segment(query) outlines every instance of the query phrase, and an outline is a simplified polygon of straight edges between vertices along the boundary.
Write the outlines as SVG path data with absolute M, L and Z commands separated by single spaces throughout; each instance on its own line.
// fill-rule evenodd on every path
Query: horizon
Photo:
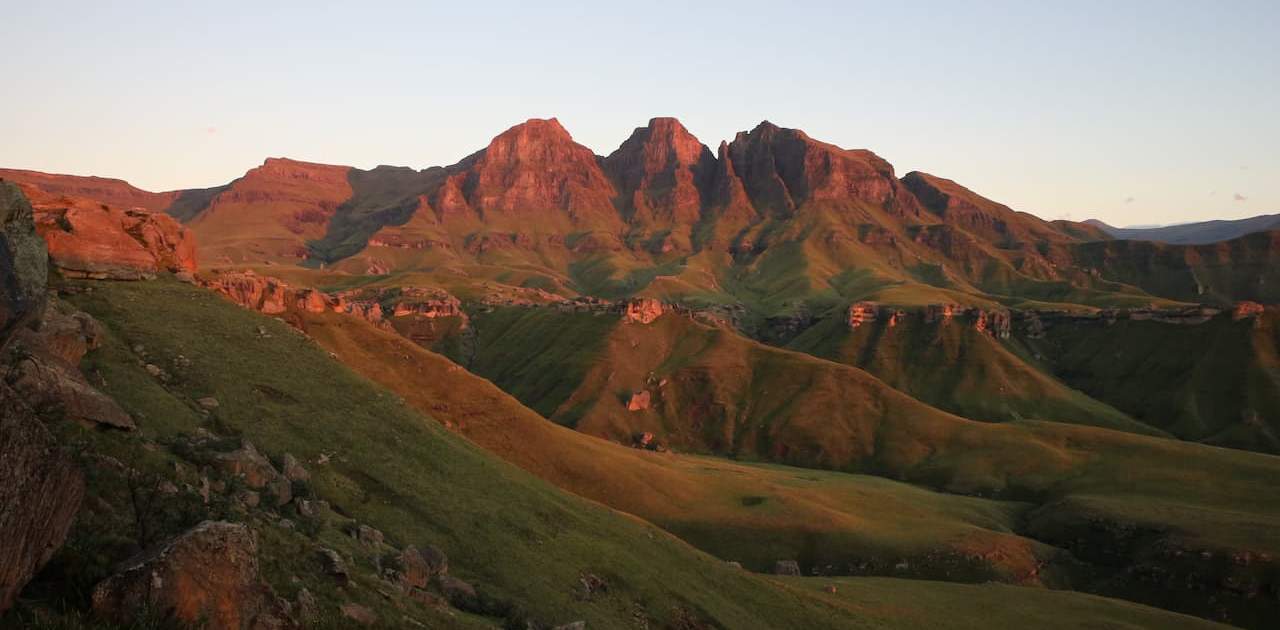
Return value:
M 709 148 L 764 119 L 847 149 L 867 148 L 891 162 L 899 175 L 916 170 L 953 180 L 987 198 L 1046 219 L 1096 220 L 1119 226 L 1239 219 L 1280 211 L 1280 122 L 1270 113 L 1280 109 L 1280 63 L 1269 44 L 1280 8 L 1267 2 L 1241 2 L 1227 15 L 1215 7 L 1141 2 L 1070 9 L 998 3 L 960 9 L 925 2 L 908 8 L 812 3 L 783 12 L 659 5 L 639 16 L 608 7 L 423 7 L 394 2 L 353 11 L 329 3 L 301 13 L 288 6 L 244 7 L 255 19 L 245 20 L 233 4 L 213 9 L 132 3 L 124 9 L 63 2 L 23 8 L 0 28 L 14 50 L 0 65 L 38 97 L 6 102 L 12 114 L 0 118 L 0 166 L 56 173 L 110 177 L 153 191 L 224 185 L 270 156 L 368 169 L 383 163 L 420 169 L 453 164 L 511 125 L 532 117 L 558 118 L 580 144 L 606 156 L 651 116 L 674 116 Z M 610 33 L 609 46 L 580 47 L 585 33 Z

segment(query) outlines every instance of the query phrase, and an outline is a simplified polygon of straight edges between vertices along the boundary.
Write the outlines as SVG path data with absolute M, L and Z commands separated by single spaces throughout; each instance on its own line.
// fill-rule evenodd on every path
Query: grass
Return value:
M 684 610 L 722 627 L 789 627 L 800 618 L 813 627 L 849 627 L 849 619 L 827 605 L 794 597 L 761 578 L 732 569 L 654 527 L 566 493 L 489 454 L 406 406 L 401 400 L 329 359 L 324 351 L 283 324 L 239 308 L 206 291 L 171 281 L 128 284 L 95 284 L 74 301 L 105 324 L 111 341 L 88 359 L 87 369 L 102 372 L 110 394 L 139 419 L 142 438 L 174 436 L 200 427 L 191 400 L 207 395 L 219 398 L 216 426 L 243 435 L 273 457 L 288 452 L 313 463 L 322 452 L 333 457 L 329 466 L 312 465 L 314 491 L 359 521 L 380 528 L 397 544 L 437 544 L 449 554 L 453 572 L 496 598 L 521 603 L 537 618 L 557 624 L 584 618 L 592 628 L 631 627 L 638 612 L 660 626 Z M 132 347 L 141 343 L 152 362 L 185 355 L 192 363 L 165 386 L 146 382 Z M 579 599 L 577 586 L 584 571 L 607 579 L 609 592 L 588 602 Z M 296 546 L 268 544 L 263 553 L 274 558 L 299 557 Z
M 636 451 L 543 422 L 508 397 L 440 357 L 351 319 L 328 317 L 308 322 L 308 332 L 356 369 L 405 396 L 411 404 L 428 409 L 486 448 L 555 484 L 648 519 L 722 558 L 740 560 L 755 568 L 767 568 L 773 559 L 802 558 L 808 566 L 893 574 L 884 558 L 908 559 L 911 566 L 939 579 L 1016 579 L 1018 571 L 1041 561 L 1038 579 L 1051 584 L 1066 577 L 1075 588 L 1121 596 L 1206 615 L 1226 615 L 1244 624 L 1277 613 L 1269 600 L 1227 596 L 1209 606 L 1201 589 L 1218 590 L 1218 580 L 1247 579 L 1270 585 L 1271 560 L 1245 568 L 1197 557 L 1275 557 L 1280 548 L 1280 505 L 1268 489 L 1280 476 L 1279 458 L 1085 426 L 1028 420 L 995 424 L 967 421 L 947 414 L 900 411 L 862 428 L 829 421 L 833 411 L 850 408 L 828 401 L 822 440 L 862 453 L 859 466 L 877 474 L 967 496 L 953 497 L 867 476 Z M 632 364 L 644 375 L 650 360 L 644 358 L 674 317 L 646 326 L 622 325 L 628 359 L 599 368 L 622 380 Z M 844 375 L 849 368 L 791 353 L 777 352 L 793 361 L 768 372 L 799 374 L 811 395 L 823 396 L 821 370 Z M 1153 592 L 1126 576 L 1180 564 L 1165 555 L 1173 551 L 1191 561 L 1177 570 L 1189 586 L 1184 590 Z M 727 380 L 720 391 L 779 395 L 770 376 L 737 383 L 750 359 L 702 372 Z M 674 371 L 694 366 L 707 349 L 687 339 L 655 353 Z M 943 560 L 954 553 L 988 558 L 977 567 L 950 566 Z M 629 334 L 635 333 L 651 347 L 632 346 Z M 973 495 L 1003 497 L 999 502 L 974 501 Z M 858 566 L 869 557 L 881 560 L 881 566 Z M 724 330 L 701 340 L 714 345 Z

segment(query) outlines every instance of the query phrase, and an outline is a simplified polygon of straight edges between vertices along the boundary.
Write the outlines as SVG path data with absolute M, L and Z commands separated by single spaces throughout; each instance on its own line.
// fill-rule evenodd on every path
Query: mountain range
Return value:
M 1179 244 L 1204 244 L 1233 239 L 1250 233 L 1280 229 L 1280 214 L 1270 214 L 1235 220 L 1219 220 L 1185 223 L 1163 226 L 1117 228 L 1096 220 L 1090 220 L 1085 222 L 1101 229 L 1115 238 L 1131 240 L 1145 240 Z
M 28 399 L 39 445 L 76 444 L 80 454 L 42 473 L 84 489 L 47 527 L 54 558 L 25 558 L 0 606 L 24 592 L 64 599 L 75 574 L 92 598 L 60 608 L 21 603 L 13 614 L 114 615 L 136 596 L 108 565 L 204 534 L 191 514 L 249 526 L 261 542 L 249 590 L 282 594 L 218 610 L 287 627 L 310 605 L 350 622 L 400 625 L 400 618 L 444 626 L 737 628 L 937 625 L 974 606 L 1023 596 L 1040 603 L 996 622 L 1013 628 L 1052 623 L 1046 588 L 1088 623 L 1163 627 L 1213 620 L 1262 629 L 1280 616 L 1280 511 L 1270 490 L 1280 478 L 1280 232 L 1268 218 L 1124 231 L 1096 222 L 1044 221 L 929 173 L 903 174 L 870 150 L 841 148 L 765 121 L 711 150 L 673 118 L 653 118 L 607 156 L 595 155 L 553 119 L 519 123 L 451 166 L 357 168 L 272 158 L 222 187 L 153 193 L 118 180 L 0 168 L 6 197 L 5 334 L 3 385 Z M 154 532 L 137 533 L 142 472 L 163 492 Z M 200 609 L 199 598 L 179 589 L 174 610 Z M 308 470 L 305 483 L 277 482 L 292 464 Z M 49 263 L 47 291 L 33 268 L 18 254 Z M 942 612 L 903 613 L 931 597 Z M 442 573 L 426 544 L 452 561 Z

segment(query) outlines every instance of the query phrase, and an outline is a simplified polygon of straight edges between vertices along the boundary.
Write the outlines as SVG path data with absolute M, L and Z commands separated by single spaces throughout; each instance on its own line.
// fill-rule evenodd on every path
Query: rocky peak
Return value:
M 574 220 L 612 215 L 614 190 L 601 168 L 597 156 L 588 148 L 576 143 L 555 118 L 545 120 L 533 119 L 511 128 L 494 138 L 487 148 L 453 167 L 467 173 L 461 189 L 469 205 L 483 215 L 555 209 L 566 211 Z
M 861 202 L 892 207 L 900 196 L 891 165 L 871 152 L 864 150 L 849 150 L 814 140 L 802 131 L 779 127 L 765 120 L 750 132 L 740 132 L 729 146 L 728 154 L 734 169 L 743 182 L 745 190 L 756 207 L 786 213 L 808 202 Z
M 658 221 L 682 223 L 693 223 L 699 218 L 715 168 L 715 160 L 710 151 L 675 118 L 654 118 L 644 127 L 637 128 L 627 140 L 601 163 L 619 190 L 619 206 L 635 220 L 642 222 Z

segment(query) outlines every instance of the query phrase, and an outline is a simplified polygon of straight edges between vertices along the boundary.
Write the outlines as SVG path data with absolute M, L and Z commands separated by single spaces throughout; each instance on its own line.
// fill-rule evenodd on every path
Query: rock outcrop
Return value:
M 102 618 L 117 623 L 129 622 L 143 609 L 155 611 L 185 624 L 205 623 L 210 630 L 285 627 L 290 625 L 271 592 L 259 575 L 258 545 L 253 532 L 244 525 L 225 522 L 206 521 L 175 538 L 126 561 L 118 572 L 97 585 L 92 592 L 93 611 Z
M 1010 311 L 972 307 L 965 307 L 954 304 L 934 304 L 911 308 L 895 308 L 872 302 L 859 302 L 851 305 L 846 312 L 846 321 L 849 328 L 854 331 L 862 325 L 884 320 L 887 328 L 893 328 L 905 322 L 910 318 L 918 318 L 926 324 L 934 325 L 947 324 L 959 317 L 970 323 L 975 331 L 1003 339 L 1010 337 L 1012 316 Z
M 33 209 L 19 188 L 11 183 L 0 181 L 0 346 L 9 339 L 12 332 L 36 318 L 43 310 L 46 293 L 48 255 L 45 244 L 35 230 Z
M 191 231 L 166 214 L 142 208 L 120 208 L 87 198 L 47 193 L 37 187 L 28 185 L 23 190 L 31 199 L 35 212 L 36 228 L 47 244 L 50 261 L 64 276 L 103 279 L 133 280 L 151 277 L 161 271 L 193 273 L 197 267 L 195 238 Z
M 625 302 L 622 306 L 623 321 L 627 323 L 648 324 L 653 322 L 663 315 L 673 310 L 671 306 L 653 298 L 635 298 Z

